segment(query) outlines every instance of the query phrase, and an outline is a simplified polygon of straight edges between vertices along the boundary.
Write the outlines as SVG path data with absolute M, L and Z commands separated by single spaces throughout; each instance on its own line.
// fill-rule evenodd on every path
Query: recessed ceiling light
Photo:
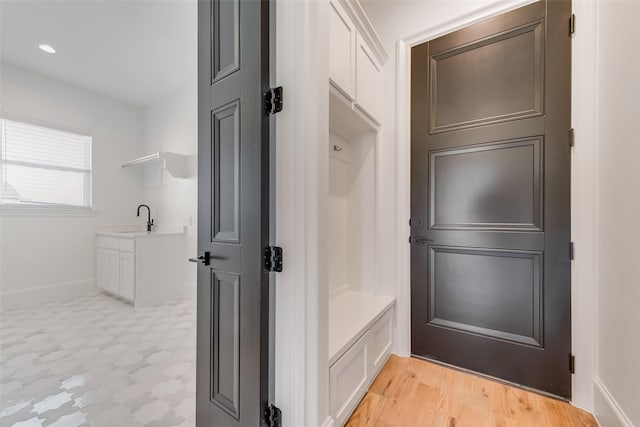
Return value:
M 37 47 L 43 51 L 47 53 L 52 54 L 56 53 L 56 50 L 51 46 L 47 44 L 41 44 Z

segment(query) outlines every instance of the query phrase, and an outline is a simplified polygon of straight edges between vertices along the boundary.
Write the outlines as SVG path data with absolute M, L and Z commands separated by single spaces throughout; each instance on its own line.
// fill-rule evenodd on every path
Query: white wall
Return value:
M 195 74 L 195 64 L 193 64 L 194 74 L 193 85 L 177 93 L 165 97 L 144 110 L 144 150 L 146 154 L 162 151 L 168 151 L 189 156 L 189 163 L 191 167 L 191 178 L 173 178 L 167 173 L 162 185 L 145 189 L 144 200 L 150 207 L 157 226 L 168 225 L 186 226 L 187 252 L 183 255 L 187 273 L 185 280 L 186 284 L 192 287 L 195 297 L 196 266 L 188 262 L 188 257 L 197 255 L 197 227 L 196 223 L 197 205 L 197 186 L 196 165 L 197 143 L 197 92 Z
M 72 217 L 40 215 L 8 215 L 3 212 L 0 221 L 0 292 L 3 308 L 91 291 L 95 289 L 95 225 L 100 224 L 136 224 L 135 210 L 142 197 L 142 190 L 118 167 L 124 162 L 141 155 L 143 135 L 142 110 L 105 97 L 8 64 L 0 64 L 0 111 L 90 132 L 93 136 L 93 205 L 95 216 Z
M 640 229 L 636 224 L 640 215 L 640 146 L 637 135 L 637 122 L 640 111 L 640 58 L 637 54 L 640 44 L 640 27 L 636 22 L 640 12 L 640 3 L 632 1 L 601 1 L 598 6 L 597 133 L 597 308 L 596 402 L 604 400 L 611 408 L 596 407 L 602 426 L 627 425 L 640 426 L 640 313 L 637 306 L 640 301 Z M 607 415 L 607 408 L 616 413 L 618 420 Z

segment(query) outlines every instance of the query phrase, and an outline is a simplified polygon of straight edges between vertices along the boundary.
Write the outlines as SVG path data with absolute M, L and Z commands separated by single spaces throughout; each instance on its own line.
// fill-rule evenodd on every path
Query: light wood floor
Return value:
M 418 426 L 422 427 L 501 426 L 525 427 L 562 426 L 598 426 L 592 415 L 567 403 L 467 373 L 417 359 L 392 356 L 389 360 L 348 422 L 347 427 L 365 426 L 374 427 L 407 427 Z

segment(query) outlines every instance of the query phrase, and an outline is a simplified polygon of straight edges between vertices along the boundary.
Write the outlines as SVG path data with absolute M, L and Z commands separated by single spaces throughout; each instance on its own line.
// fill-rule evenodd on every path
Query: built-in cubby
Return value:
M 379 155 L 381 145 L 382 89 L 381 70 L 385 54 L 358 2 L 349 0 L 331 0 L 330 15 L 330 74 L 328 163 L 329 193 L 326 207 L 328 225 L 327 248 L 329 307 L 329 410 L 337 426 L 344 425 L 362 397 L 390 356 L 393 342 L 395 297 L 381 294 L 378 280 L 380 268 L 379 249 L 380 228 L 379 213 L 381 202 L 379 195 L 380 176 Z
M 375 289 L 377 264 L 376 251 L 376 133 L 364 134 L 354 138 L 348 138 L 332 129 L 329 138 L 329 204 L 328 208 L 329 234 L 329 290 L 333 296 L 347 290 L 374 293 Z

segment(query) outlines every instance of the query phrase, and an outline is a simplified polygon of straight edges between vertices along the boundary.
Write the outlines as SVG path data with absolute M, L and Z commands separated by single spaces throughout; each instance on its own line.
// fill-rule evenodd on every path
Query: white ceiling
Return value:
M 190 84 L 195 85 L 197 61 L 197 8 L 194 0 L 0 0 L 0 60 L 20 66 L 135 105 L 146 106 L 165 95 L 176 91 Z M 53 55 L 42 52 L 37 46 L 43 43 L 50 44 L 58 51 Z

